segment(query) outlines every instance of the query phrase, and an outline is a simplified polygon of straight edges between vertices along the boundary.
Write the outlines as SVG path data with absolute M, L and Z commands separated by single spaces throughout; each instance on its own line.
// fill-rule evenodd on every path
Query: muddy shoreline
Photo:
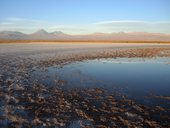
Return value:
M 169 119 L 170 110 L 156 106 L 153 108 L 135 103 L 135 102 L 121 94 L 109 94 L 101 88 L 87 89 L 77 89 L 65 91 L 60 87 L 61 82 L 56 83 L 55 87 L 49 87 L 36 80 L 32 81 L 30 78 L 31 73 L 38 68 L 44 68 L 56 65 L 56 66 L 60 68 L 64 65 L 77 61 L 105 58 L 127 57 L 129 58 L 138 57 L 143 58 L 158 57 L 170 57 L 170 47 L 169 45 L 129 46 L 108 46 L 103 48 L 102 46 L 78 46 L 65 48 L 65 46 L 58 46 L 59 48 L 54 47 L 46 48 L 46 45 L 42 47 L 41 45 L 32 50 L 31 50 L 22 46 L 23 51 L 12 50 L 8 52 L 1 51 L 0 58 L 0 71 L 1 69 L 0 78 L 0 102 L 1 106 L 0 115 L 0 126 L 5 126 L 7 127 L 12 126 L 17 127 L 21 126 L 28 127 L 54 126 L 61 127 L 72 127 L 76 126 L 81 127 L 100 127 L 98 128 L 111 127 L 170 127 L 170 117 Z M 16 46 L 8 46 L 9 49 Z

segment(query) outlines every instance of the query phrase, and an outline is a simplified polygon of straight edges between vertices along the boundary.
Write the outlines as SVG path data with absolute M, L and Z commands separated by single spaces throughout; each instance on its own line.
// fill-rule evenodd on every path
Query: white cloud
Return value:
M 122 24 L 137 24 L 135 23 L 140 24 L 170 24 L 170 21 L 149 21 L 135 20 L 113 20 L 109 21 L 101 21 L 93 24 L 100 25 L 107 25 Z
M 86 24 L 80 25 L 82 24 L 76 25 L 78 24 L 60 24 L 56 22 L 52 22 L 35 19 L 30 19 L 14 17 L 10 17 L 3 20 L 1 18 L 0 23 L 0 31 L 5 30 L 12 30 L 19 31 L 27 33 L 31 33 L 37 30 L 38 29 L 44 29 L 50 32 L 55 31 L 62 31 L 69 34 L 86 34 L 96 32 L 103 32 L 107 33 L 116 32 L 145 32 L 164 33 L 169 33 L 170 35 L 170 21 L 152 21 L 132 20 L 117 20 L 105 21 L 101 21 L 96 23 Z
M 69 25 L 52 25 L 54 26 L 50 26 L 49 29 L 57 29 L 61 28 L 61 29 L 65 28 L 63 29 L 68 28 L 79 28 L 77 26 Z
M 52 30 L 57 30 L 55 29 L 60 30 L 66 30 L 73 31 L 82 30 L 80 31 L 85 30 L 85 28 L 77 26 L 69 25 L 52 25 L 54 26 L 50 26 L 49 29 Z
M 33 19 L 29 19 L 13 17 L 8 17 L 10 18 L 7 18 L 0 22 L 0 31 L 4 30 L 19 31 L 26 33 L 31 33 L 38 30 L 39 29 L 44 29 L 50 32 L 55 31 L 62 31 L 69 34 L 74 34 L 79 33 L 77 34 L 83 33 L 85 33 L 90 30 L 87 30 L 87 27 L 82 26 L 78 25 L 60 24 L 55 22 L 50 22 L 41 20 Z
M 166 33 L 170 33 L 170 21 L 148 21 L 132 20 L 114 20 L 112 21 L 103 21 L 95 23 L 94 24 L 98 27 L 104 30 L 106 30 L 112 32 L 121 32 L 119 31 L 128 32 L 139 32 L 139 31 L 143 32 Z
M 9 17 L 5 19 L 6 21 L 15 22 L 43 22 L 45 21 L 32 19 L 21 18 L 13 17 Z
M 103 21 L 95 23 L 97 25 L 106 25 L 110 24 L 123 23 L 143 23 L 145 21 L 132 20 L 114 20 L 116 21 L 112 20 L 114 21 Z
M 15 23 L 9 22 L 1 22 L 0 25 L 13 25 Z
M 47 29 L 51 24 L 50 22 L 42 21 L 44 20 L 29 19 L 14 17 L 10 17 L 8 18 L 7 18 L 3 20 L 0 21 L 0 31 L 7 30 L 16 31 L 20 31 L 26 33 L 31 33 L 37 30 L 37 29 L 41 29 L 42 28 Z

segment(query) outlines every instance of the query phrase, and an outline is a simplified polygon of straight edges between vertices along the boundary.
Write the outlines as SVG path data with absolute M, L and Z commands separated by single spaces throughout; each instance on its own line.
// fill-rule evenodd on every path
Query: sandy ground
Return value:
M 9 43 L 5 44 L 4 42 L 4 44 L 0 44 L 0 65 L 3 65 L 0 69 L 3 68 L 4 64 L 18 65 L 22 63 L 27 63 L 35 65 L 35 63 L 41 64 L 41 66 L 52 64 L 59 64 L 67 62 L 78 61 L 86 59 L 95 59 L 104 58 L 123 57 L 150 57 L 155 56 L 159 52 L 160 54 L 160 51 L 164 50 L 164 51 L 170 48 L 170 44 L 158 44 L 152 43 L 154 44 L 148 43 L 150 44 L 128 43 L 96 43 L 13 43 L 15 44 Z M 162 56 L 169 56 L 169 50 L 168 53 L 161 55 Z
M 12 63 L 16 62 L 19 64 L 21 60 L 21 62 L 25 61 L 25 63 L 30 63 L 34 62 L 34 63 L 38 62 L 38 63 L 43 61 L 44 62 L 40 65 L 42 66 L 46 64 L 43 63 L 59 64 L 64 62 L 77 61 L 83 60 L 86 59 L 92 59 L 120 57 L 150 57 L 154 56 L 159 52 L 164 49 L 165 50 L 170 48 L 170 44 L 159 44 L 151 43 L 147 44 L 137 43 L 106 43 L 15 43 L 13 44 L 0 44 L 0 65 L 2 65 L 5 63 Z M 168 51 L 167 55 L 164 54 L 163 56 L 169 56 L 169 52 Z M 147 48 L 149 50 L 144 50 Z M 150 49 L 152 48 L 157 48 L 155 49 Z
M 0 44 L 0 54 L 1 56 L 18 55 L 33 55 L 37 53 L 38 54 L 44 54 L 44 55 L 48 53 L 58 53 L 67 54 L 67 51 L 71 51 L 72 53 L 77 52 L 75 53 L 82 52 L 86 52 L 91 51 L 95 52 L 97 50 L 115 49 L 120 48 L 133 48 L 150 47 L 170 47 L 170 44 L 149 44 L 144 43 L 146 44 L 125 43 L 112 43 L 114 44 L 108 43 L 17 43 L 12 44 Z

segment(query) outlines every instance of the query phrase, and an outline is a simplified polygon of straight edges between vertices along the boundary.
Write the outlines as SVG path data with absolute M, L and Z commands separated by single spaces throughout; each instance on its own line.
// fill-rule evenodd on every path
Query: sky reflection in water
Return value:
M 138 58 L 118 58 L 116 59 L 107 59 L 91 60 L 80 62 L 78 62 L 67 65 L 60 69 L 53 67 L 48 68 L 45 73 L 47 76 L 44 83 L 50 85 L 55 85 L 54 79 L 61 79 L 66 81 L 63 87 L 67 89 L 76 88 L 82 88 L 101 87 L 112 93 L 115 91 L 118 91 L 127 96 L 141 103 L 153 105 L 161 105 L 170 108 L 170 104 L 169 101 L 152 98 L 152 96 L 170 96 L 170 58 L 144 58 L 146 59 Z

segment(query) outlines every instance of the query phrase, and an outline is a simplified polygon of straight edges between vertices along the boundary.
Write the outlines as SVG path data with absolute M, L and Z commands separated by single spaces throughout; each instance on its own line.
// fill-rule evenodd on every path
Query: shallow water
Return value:
M 37 78 L 44 84 L 50 86 L 55 86 L 57 81 L 64 81 L 59 84 L 65 89 L 82 88 L 86 88 L 101 87 L 105 89 L 111 93 L 115 92 L 119 92 L 129 98 L 133 99 L 138 102 L 143 104 L 156 106 L 154 105 L 170 108 L 170 100 L 159 98 L 154 98 L 161 96 L 166 96 L 164 97 L 170 96 L 170 58 L 160 58 L 155 58 L 124 58 L 108 59 L 90 60 L 78 62 L 63 66 L 62 68 L 50 67 L 45 70 L 37 70 L 33 73 L 33 77 Z M 44 79 L 41 79 L 43 75 Z

